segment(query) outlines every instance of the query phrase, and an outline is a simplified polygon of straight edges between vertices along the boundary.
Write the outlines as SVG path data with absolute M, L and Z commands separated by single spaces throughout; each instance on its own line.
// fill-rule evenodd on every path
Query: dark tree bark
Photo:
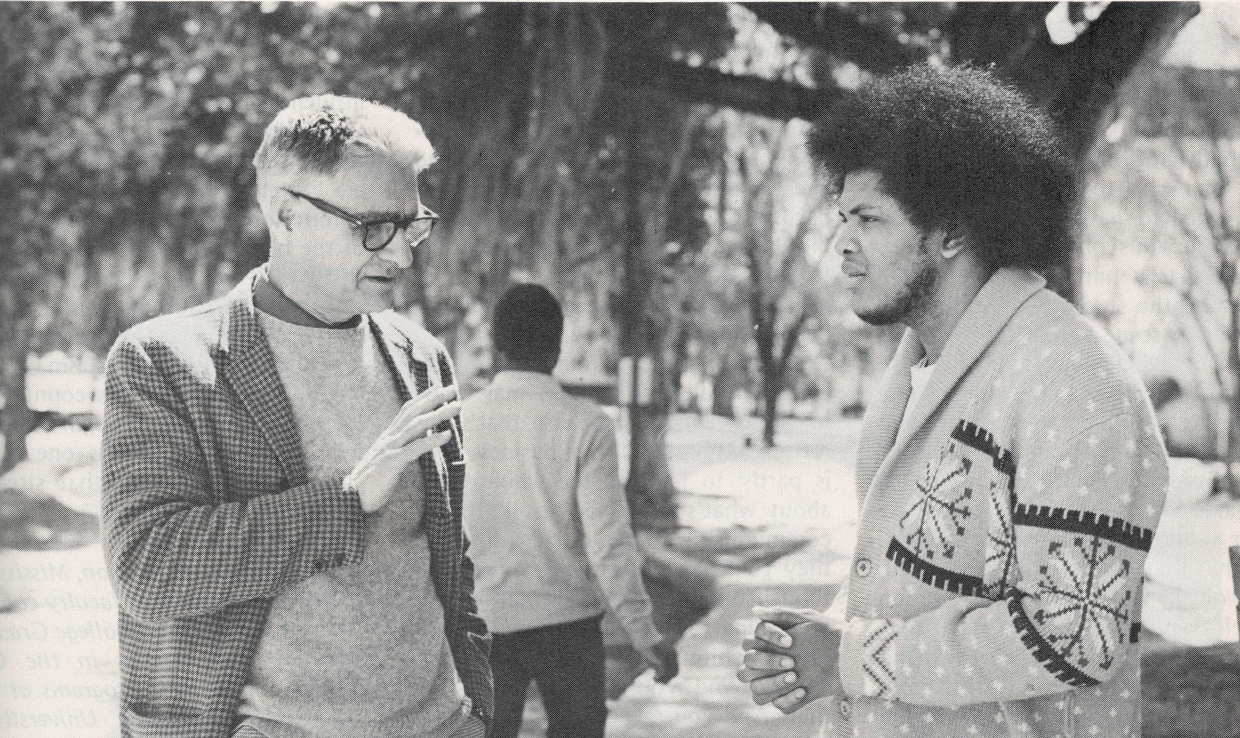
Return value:
M 725 73 L 705 67 L 694 67 L 664 58 L 616 53 L 608 61 L 607 81 L 614 89 L 656 92 L 690 103 L 704 103 L 783 120 L 792 118 L 813 119 L 821 109 L 839 96 L 841 90 L 833 84 L 812 88 L 793 83 Z
M 1 474 L 27 458 L 26 435 L 35 428 L 35 417 L 28 407 L 25 389 L 27 351 L 32 343 L 28 320 L 20 319 L 0 330 L 0 391 L 6 404 L 0 410 L 0 434 L 4 439 L 5 448 L 0 467 Z

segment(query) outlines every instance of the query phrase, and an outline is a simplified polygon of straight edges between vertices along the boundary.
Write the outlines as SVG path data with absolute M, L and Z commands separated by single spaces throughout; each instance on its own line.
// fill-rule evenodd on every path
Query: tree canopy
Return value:
M 266 234 L 253 206 L 252 155 L 267 121 L 293 97 L 328 91 L 367 97 L 397 107 L 422 122 L 440 152 L 441 162 L 426 173 L 425 196 L 444 217 L 442 232 L 402 286 L 401 305 L 417 308 L 427 326 L 454 345 L 513 278 L 543 280 L 571 304 L 570 322 L 604 347 L 606 371 L 621 353 L 653 355 L 660 370 L 658 401 L 635 419 L 636 496 L 667 497 L 670 485 L 661 448 L 676 327 L 694 319 L 678 298 L 676 268 L 707 241 L 712 173 L 725 147 L 708 122 L 710 111 L 726 107 L 776 120 L 806 118 L 864 77 L 919 60 L 989 63 L 1058 117 L 1078 152 L 1086 151 L 1119 82 L 1193 14 L 1193 3 L 1109 3 L 1092 17 L 1071 17 L 1075 39 L 1063 45 L 1050 40 L 1042 3 L 785 3 L 557 4 L 31 3 L 0 6 L 0 87 L 8 103 L 0 112 L 0 197 L 7 216 L 0 221 L 0 389 L 8 401 L 0 429 L 11 441 L 6 466 L 18 460 L 31 419 L 25 410 L 23 374 L 27 352 L 75 346 L 101 352 L 129 324 L 216 296 L 265 256 Z M 737 60 L 737 13 L 746 13 L 778 34 L 769 47 L 789 63 L 764 68 Z M 1070 293 L 1072 265 L 1063 265 L 1060 288 Z

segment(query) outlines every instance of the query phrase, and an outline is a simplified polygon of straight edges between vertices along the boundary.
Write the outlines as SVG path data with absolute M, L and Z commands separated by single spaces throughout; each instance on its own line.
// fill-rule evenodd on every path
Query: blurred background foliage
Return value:
M 103 355 L 120 331 L 148 317 L 218 297 L 266 256 L 266 232 L 254 206 L 251 158 L 267 121 L 293 97 L 329 91 L 382 101 L 422 122 L 441 157 L 425 175 L 424 197 L 445 219 L 400 286 L 399 308 L 421 321 L 454 350 L 467 392 L 484 384 L 490 372 L 486 312 L 511 281 L 536 280 L 550 286 L 567 305 L 566 345 L 558 373 L 569 383 L 608 391 L 621 356 L 650 356 L 655 366 L 655 401 L 630 413 L 629 491 L 640 519 L 673 521 L 672 486 L 661 444 L 669 411 L 765 414 L 764 445 L 774 445 L 779 416 L 857 414 L 889 354 L 895 330 L 866 327 L 850 315 L 834 283 L 838 262 L 830 250 L 835 208 L 804 153 L 804 136 L 815 109 L 871 76 L 914 61 L 989 63 L 1059 120 L 1085 179 L 1108 182 L 1082 203 L 1121 221 L 1137 199 L 1168 191 L 1139 185 L 1155 169 L 1131 143 L 1167 136 L 1117 122 L 1134 119 L 1125 83 L 1151 79 L 1164 52 L 1198 8 L 1195 3 L 802 3 L 546 4 L 524 3 L 3 3 L 0 8 L 0 333 L 0 430 L 9 440 L 5 469 L 25 456 L 21 438 L 41 417 L 25 390 L 29 357 L 55 350 L 77 357 Z M 1232 263 L 1223 291 L 1234 296 L 1234 222 L 1210 215 L 1236 206 L 1228 180 L 1223 206 L 1204 205 L 1218 177 L 1181 195 L 1202 204 L 1205 219 L 1172 234 L 1185 264 Z M 1097 308 L 1081 279 L 1116 249 L 1090 224 L 1074 259 L 1052 271 L 1052 283 L 1124 336 L 1121 302 Z M 1193 142 L 1165 148 L 1168 183 L 1211 172 L 1219 160 L 1202 141 L 1232 139 L 1231 128 L 1180 127 L 1175 134 Z M 1236 313 L 1214 309 L 1199 349 L 1223 357 L 1215 395 L 1232 399 L 1239 363 L 1225 360 Z M 1163 290 L 1200 295 L 1184 272 Z

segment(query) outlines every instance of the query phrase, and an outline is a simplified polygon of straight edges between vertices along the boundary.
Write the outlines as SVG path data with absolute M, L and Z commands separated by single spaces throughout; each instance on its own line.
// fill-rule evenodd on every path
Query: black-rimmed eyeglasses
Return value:
M 322 211 L 342 219 L 361 230 L 363 248 L 369 251 L 379 251 L 388 245 L 399 231 L 405 230 L 407 240 L 411 248 L 415 248 L 429 237 L 440 216 L 423 206 L 416 215 L 402 218 L 387 218 L 372 220 L 366 220 L 318 198 L 285 188 L 286 192 L 303 199 Z

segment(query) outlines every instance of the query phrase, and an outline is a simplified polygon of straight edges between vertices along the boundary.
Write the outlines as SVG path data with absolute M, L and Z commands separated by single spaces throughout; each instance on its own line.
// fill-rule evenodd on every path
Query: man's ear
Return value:
M 271 209 L 269 212 L 273 212 L 276 220 L 282 225 L 286 231 L 291 231 L 294 217 L 294 197 L 285 192 L 281 191 L 277 191 L 273 196 L 270 203 Z
M 286 201 L 280 204 L 277 211 L 277 219 L 286 229 L 291 231 L 293 218 L 291 201 Z
M 940 249 L 941 255 L 946 259 L 951 259 L 969 247 L 969 240 L 963 229 L 958 226 L 953 224 L 941 231 L 941 235 L 942 239 Z

